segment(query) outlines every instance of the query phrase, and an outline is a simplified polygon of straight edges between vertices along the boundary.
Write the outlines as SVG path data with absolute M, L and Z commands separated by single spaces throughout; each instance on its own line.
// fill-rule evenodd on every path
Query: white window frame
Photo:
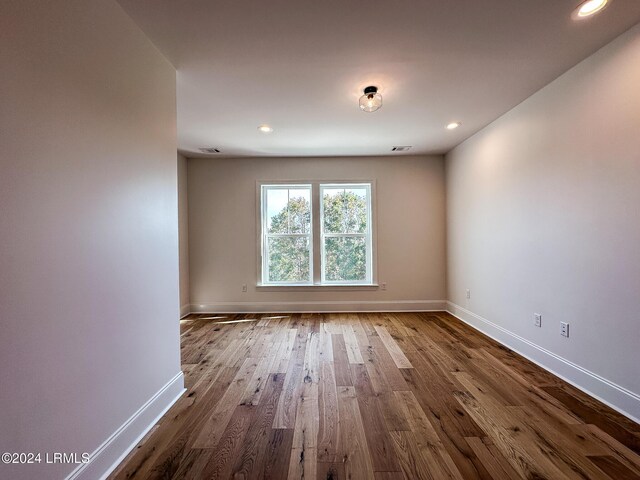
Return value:
M 357 285 L 361 284 L 368 285 L 372 284 L 372 252 L 373 248 L 372 241 L 372 214 L 371 183 L 323 183 L 319 184 L 320 232 L 320 244 L 321 252 L 320 256 L 321 268 L 321 284 L 326 285 Z M 352 188 L 366 189 L 367 223 L 367 231 L 363 233 L 326 233 L 324 230 L 324 189 L 349 189 Z M 365 279 L 353 281 L 333 280 L 327 280 L 325 276 L 325 266 L 326 262 L 325 249 L 325 238 L 349 238 L 358 237 L 365 239 L 366 257 L 366 274 Z
M 305 180 L 277 181 L 259 180 L 256 184 L 257 270 L 257 288 L 261 290 L 347 290 L 377 290 L 377 257 L 376 184 L 375 180 Z M 367 277 L 366 281 L 350 282 L 339 281 L 323 282 L 323 267 L 324 249 L 321 235 L 323 224 L 321 220 L 323 204 L 320 194 L 321 187 L 347 188 L 354 186 L 368 186 L 368 229 L 367 262 Z M 268 282 L 268 253 L 266 249 L 267 216 L 266 207 L 266 187 L 277 187 L 285 189 L 297 188 L 307 188 L 311 185 L 311 227 L 310 258 L 311 262 L 310 271 L 312 282 Z
M 313 285 L 314 273 L 314 257 L 313 238 L 314 234 L 313 195 L 313 189 L 312 185 L 308 183 L 304 184 L 300 183 L 290 184 L 265 184 L 261 185 L 261 229 L 262 233 L 261 244 L 262 267 L 261 271 L 263 274 L 260 280 L 263 285 Z M 274 234 L 268 232 L 267 201 L 267 192 L 270 190 L 279 190 L 304 189 L 308 189 L 310 194 L 310 231 L 308 234 L 298 233 Z M 292 237 L 309 237 L 309 281 L 304 281 L 274 282 L 269 281 L 269 238 L 289 238 Z

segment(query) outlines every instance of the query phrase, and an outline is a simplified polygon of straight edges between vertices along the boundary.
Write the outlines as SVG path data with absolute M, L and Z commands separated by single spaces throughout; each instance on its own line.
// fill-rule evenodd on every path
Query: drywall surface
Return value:
M 640 213 L 640 26 L 636 26 L 450 152 L 446 157 L 448 260 L 448 294 L 450 302 L 550 352 L 541 352 L 538 360 L 556 355 L 575 365 L 564 365 L 568 368 L 586 369 L 603 388 L 597 395 L 640 419 L 640 383 L 638 346 L 640 342 Z M 612 397 L 617 386 L 630 402 L 624 407 Z M 560 322 L 570 323 L 570 338 L 560 337 Z M 568 379 L 592 391 L 600 387 L 588 386 L 567 372 Z M 542 313 L 542 329 L 534 326 L 534 313 Z M 471 289 L 471 299 L 466 299 L 466 289 Z
M 188 229 L 188 213 L 187 160 L 182 154 L 177 154 L 178 170 L 178 198 L 179 220 L 179 249 L 180 283 L 180 300 L 181 316 L 189 313 L 190 306 L 189 281 L 189 262 Z
M 1 2 L 0 11 L 1 114 L 0 235 L 0 386 L 0 452 L 41 452 L 42 464 L 0 466 L 1 479 L 63 478 L 76 468 L 76 463 L 45 463 L 45 453 L 92 453 L 179 373 L 178 278 L 178 223 L 177 208 L 175 71 L 114 0 L 68 0 L 52 1 L 21 0 Z
M 445 206 L 443 157 L 438 156 L 400 156 L 394 157 L 262 158 L 189 159 L 189 237 L 191 302 L 193 311 L 269 311 L 395 309 L 443 308 L 442 301 L 445 297 Z M 258 254 L 256 246 L 259 238 L 257 215 L 256 181 L 281 181 L 326 180 L 376 180 L 376 185 L 378 282 L 387 282 L 387 290 L 299 291 L 271 289 L 267 291 L 256 288 L 258 271 Z M 242 293 L 242 284 L 247 284 L 248 292 Z

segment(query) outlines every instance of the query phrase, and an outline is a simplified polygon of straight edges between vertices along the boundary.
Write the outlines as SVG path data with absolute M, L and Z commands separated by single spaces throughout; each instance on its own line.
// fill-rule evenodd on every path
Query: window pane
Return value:
M 310 199 L 311 195 L 310 188 L 297 188 L 293 189 L 279 188 L 269 188 L 266 195 L 267 205 L 267 229 L 268 233 L 278 233 L 282 234 L 291 233 L 309 233 L 311 228 L 311 220 Z
M 348 200 L 347 205 L 347 212 L 346 229 L 345 233 L 363 233 L 367 232 L 367 190 L 364 188 L 353 188 L 345 190 L 345 196 Z
M 310 274 L 309 237 L 272 237 L 267 239 L 268 243 L 268 260 L 269 282 L 310 282 Z
M 289 233 L 310 233 L 311 228 L 310 191 L 309 189 L 291 189 L 289 192 L 289 200 L 288 204 L 289 216 Z
M 367 190 L 364 188 L 329 188 L 323 189 L 324 233 L 365 233 L 367 230 Z
M 365 237 L 327 237 L 325 240 L 325 263 L 324 268 L 325 280 L 330 281 L 363 281 L 367 279 L 366 258 L 366 241 Z
M 268 189 L 266 193 L 267 211 L 267 227 L 269 233 L 288 233 L 288 222 L 287 209 L 288 191 L 285 189 Z

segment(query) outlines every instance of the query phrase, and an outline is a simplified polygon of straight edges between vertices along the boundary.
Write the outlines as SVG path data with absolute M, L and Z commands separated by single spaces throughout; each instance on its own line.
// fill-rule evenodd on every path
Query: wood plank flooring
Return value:
M 485 479 L 577 479 L 640 480 L 640 426 L 460 322 L 447 313 L 364 313 L 350 314 L 192 315 L 181 322 L 182 355 L 187 391 L 109 478 L 116 479 L 395 479 L 462 480 Z

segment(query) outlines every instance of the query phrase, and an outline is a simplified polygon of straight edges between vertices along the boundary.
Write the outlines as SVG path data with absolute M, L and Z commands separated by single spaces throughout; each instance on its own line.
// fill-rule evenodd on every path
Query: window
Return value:
M 324 285 L 372 285 L 374 268 L 373 261 L 372 208 L 372 183 L 324 183 L 313 182 L 301 184 L 265 184 L 260 186 L 261 234 L 261 285 L 292 285 L 301 286 Z
M 280 185 L 262 187 L 263 273 L 263 284 L 298 284 L 311 283 L 313 279 L 311 220 L 312 216 L 311 207 L 311 185 Z
M 321 209 L 321 219 L 322 283 L 371 283 L 371 213 L 370 184 L 344 185 L 337 185 L 320 185 Z

